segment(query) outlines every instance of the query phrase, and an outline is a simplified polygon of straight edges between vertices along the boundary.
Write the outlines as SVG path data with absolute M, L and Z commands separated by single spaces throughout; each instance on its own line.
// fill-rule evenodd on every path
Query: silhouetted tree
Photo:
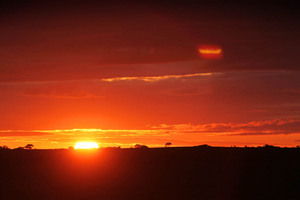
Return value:
M 171 142 L 167 142 L 166 144 L 165 142 L 165 147 L 169 147 L 173 144 Z
M 32 144 L 28 144 L 23 148 L 30 150 L 34 148 L 34 145 Z
M 0 146 L 0 149 L 9 149 L 8 146 L 4 145 L 2 146 Z

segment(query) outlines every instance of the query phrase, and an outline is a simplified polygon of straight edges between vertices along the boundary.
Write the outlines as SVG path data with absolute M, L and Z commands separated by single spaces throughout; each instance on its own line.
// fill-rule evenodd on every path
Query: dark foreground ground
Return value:
M 247 200 L 268 199 L 282 199 L 286 200 L 295 199 L 300 199 L 300 149 L 258 148 L 206 148 L 178 148 L 156 149 L 104 149 L 94 152 L 86 152 L 66 150 L 0 150 L 0 176 L 1 180 L 0 199 L 42 199 L 120 199 L 124 200 L 131 199 L 179 199 L 186 200 L 191 199 L 216 200 L 239 199 Z

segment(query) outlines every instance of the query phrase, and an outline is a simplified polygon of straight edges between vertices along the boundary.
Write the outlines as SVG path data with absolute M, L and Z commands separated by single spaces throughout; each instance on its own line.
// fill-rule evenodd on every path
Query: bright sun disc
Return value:
M 99 147 L 97 143 L 95 142 L 78 142 L 76 143 L 74 148 L 77 149 L 98 149 Z

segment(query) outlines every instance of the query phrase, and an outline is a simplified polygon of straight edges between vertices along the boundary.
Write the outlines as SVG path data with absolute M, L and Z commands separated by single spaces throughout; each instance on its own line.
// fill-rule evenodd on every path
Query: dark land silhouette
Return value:
M 300 148 L 279 148 L 268 146 L 261 148 L 231 148 L 211 147 L 203 145 L 198 147 L 168 148 L 144 148 L 130 149 L 110 148 L 91 151 L 65 150 L 14 150 L 4 149 L 0 150 L 0 166 L 1 178 L 0 199 L 52 199 L 168 199 L 175 199 L 186 200 L 190 199 L 219 200 L 241 199 L 245 200 L 270 199 L 300 199 Z

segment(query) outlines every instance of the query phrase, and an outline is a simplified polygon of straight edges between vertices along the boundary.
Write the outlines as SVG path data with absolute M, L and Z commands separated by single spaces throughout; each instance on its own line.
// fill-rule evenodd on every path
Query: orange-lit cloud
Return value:
M 193 74 L 174 75 L 168 75 L 158 76 L 154 76 L 134 77 L 119 77 L 106 79 L 102 79 L 100 80 L 108 82 L 119 81 L 127 81 L 136 80 L 148 82 L 153 82 L 170 79 L 178 79 L 182 78 L 197 77 L 206 76 L 210 76 L 214 73 L 195 73 Z
M 256 121 L 241 123 L 214 123 L 193 125 L 191 124 L 180 124 L 170 125 L 162 124 L 158 126 L 150 126 L 144 129 L 129 129 L 125 130 L 101 129 L 73 129 L 51 130 L 32 130 L 28 131 L 24 130 L 4 130 L 0 131 L 0 139 L 7 142 L 5 144 L 24 145 L 29 142 L 35 142 L 37 147 L 42 148 L 53 146 L 59 148 L 70 146 L 79 141 L 96 141 L 100 143 L 102 147 L 109 146 L 118 146 L 129 147 L 136 143 L 144 143 L 150 146 L 163 146 L 164 142 L 172 140 L 175 146 L 192 145 L 198 145 L 204 143 L 208 143 L 211 145 L 223 144 L 221 145 L 256 145 L 265 143 L 272 144 L 293 146 L 294 142 L 300 139 L 300 120 L 288 119 L 290 120 L 274 119 L 276 120 Z M 45 139 L 44 135 L 47 135 L 47 139 Z
M 286 134 L 296 134 L 300 133 L 300 120 L 289 120 L 273 119 L 275 120 L 257 121 L 253 121 L 245 123 L 214 123 L 194 125 L 190 124 L 184 124 L 170 125 L 162 124 L 158 126 L 151 127 L 160 130 L 179 130 L 183 132 L 211 132 L 221 134 L 230 135 L 234 136 L 235 135 L 263 135 Z

